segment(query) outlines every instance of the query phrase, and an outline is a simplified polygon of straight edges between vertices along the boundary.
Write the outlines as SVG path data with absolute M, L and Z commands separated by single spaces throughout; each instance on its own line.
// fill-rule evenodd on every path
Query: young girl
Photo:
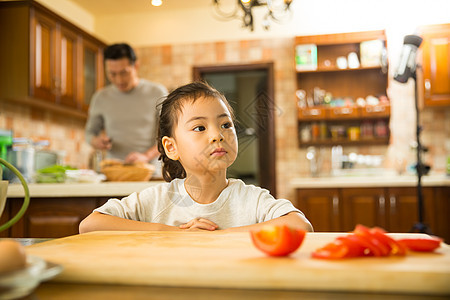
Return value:
M 246 185 L 243 181 L 235 179 L 226 179 L 226 169 L 236 160 L 238 148 L 236 131 L 233 122 L 232 109 L 223 95 L 205 83 L 195 82 L 178 88 L 169 94 L 162 104 L 158 134 L 158 146 L 163 164 L 163 177 L 167 182 L 146 189 L 139 193 L 134 193 L 120 200 L 112 199 L 97 209 L 80 223 L 80 233 L 99 230 L 215 230 L 239 231 L 255 229 L 266 224 L 284 224 L 297 228 L 312 231 L 312 226 L 302 213 L 287 200 L 274 198 L 267 190 L 251 185 Z

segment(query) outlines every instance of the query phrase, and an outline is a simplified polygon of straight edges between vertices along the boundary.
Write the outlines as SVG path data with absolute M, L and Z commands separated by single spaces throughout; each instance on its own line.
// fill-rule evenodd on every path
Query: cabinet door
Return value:
M 423 39 L 422 50 L 423 83 L 424 97 L 424 102 L 425 106 L 450 106 L 450 24 L 443 24 L 441 25 L 426 26 L 421 29 Z
M 79 98 L 80 105 L 83 110 L 87 111 L 92 97 L 96 90 L 100 88 L 104 85 L 103 58 L 102 52 L 104 48 L 88 40 L 83 40 L 82 47 L 82 59 L 81 70 L 82 78 L 80 86 L 81 88 L 81 92 Z
M 57 87 L 59 98 L 59 102 L 64 105 L 75 108 L 77 107 L 76 89 L 77 83 L 77 47 L 78 37 L 75 32 L 62 26 L 61 28 L 59 41 L 60 58 L 57 83 Z
M 32 62 L 31 81 L 31 96 L 52 102 L 56 102 L 56 96 L 55 91 L 57 82 L 56 73 L 56 58 L 58 54 L 56 50 L 56 45 L 57 25 L 55 21 L 45 15 L 35 11 L 34 17 L 32 20 L 32 24 L 31 29 L 33 33 L 32 36 L 31 58 Z
M 435 212 L 434 216 L 435 220 L 435 224 L 432 230 L 433 234 L 434 234 L 444 239 L 444 240 L 448 245 L 450 242 L 450 224 L 449 220 L 450 212 L 450 187 L 435 187 L 434 190 L 435 208 Z
M 343 231 L 350 231 L 354 229 L 357 224 L 361 224 L 370 227 L 378 226 L 386 229 L 386 209 L 385 188 L 347 188 L 341 190 L 342 200 Z
M 57 238 L 71 235 L 78 234 L 79 223 L 97 207 L 97 198 L 66 198 L 62 199 L 56 198 L 33 198 L 27 211 L 23 217 L 11 228 L 11 233 L 12 237 L 48 238 Z M 21 202 L 14 198 L 12 201 L 12 212 L 17 212 L 20 208 Z
M 341 231 L 340 213 L 341 209 L 341 203 L 338 189 L 297 189 L 297 200 L 296 207 L 302 211 L 311 223 L 315 231 L 323 231 L 327 232 L 332 231 Z
M 10 214 L 10 201 L 7 200 L 5 204 L 4 209 L 2 213 L 0 213 L 0 225 L 2 225 L 9 221 L 10 220 L 12 216 Z M 10 235 L 10 231 L 11 227 L 7 229 L 0 232 L 0 238 L 5 237 L 9 237 Z
M 386 229 L 391 232 L 411 232 L 414 226 L 418 221 L 418 206 L 417 187 L 409 187 L 407 188 L 389 188 L 387 201 L 389 202 L 388 209 L 388 213 L 389 225 Z M 424 223 L 432 229 L 435 227 L 435 218 L 436 212 L 434 208 L 433 189 L 431 188 L 423 188 L 424 208 Z

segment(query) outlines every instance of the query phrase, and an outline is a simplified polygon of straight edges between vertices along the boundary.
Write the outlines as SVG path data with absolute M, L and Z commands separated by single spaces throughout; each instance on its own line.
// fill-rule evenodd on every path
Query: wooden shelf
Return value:
M 386 97 L 386 91 L 388 79 L 388 66 L 386 61 L 380 65 L 354 68 L 339 69 L 336 60 L 341 57 L 347 57 L 351 53 L 356 54 L 360 62 L 366 62 L 361 59 L 361 42 L 377 40 L 381 41 L 379 52 L 380 62 L 385 58 L 386 42 L 385 31 L 372 31 L 310 36 L 295 37 L 295 45 L 315 44 L 317 48 L 317 70 L 296 70 L 297 90 L 304 90 L 306 104 L 311 103 L 311 99 L 315 97 L 323 97 L 323 93 L 331 94 L 332 99 L 352 99 L 355 104 L 358 98 L 366 99 L 369 95 L 381 98 Z M 320 106 L 302 109 L 298 109 L 298 120 L 299 140 L 300 147 L 317 146 L 350 145 L 388 145 L 390 140 L 389 124 L 390 112 L 390 105 L 382 101 L 380 105 L 359 107 L 355 105 L 343 107 Z M 316 98 L 313 102 L 320 105 L 324 100 Z M 317 88 L 323 91 L 321 96 L 315 93 Z M 377 62 L 376 58 L 368 61 Z M 350 140 L 349 136 L 358 137 Z
M 389 143 L 389 137 L 384 137 L 386 138 L 362 138 L 358 140 L 350 140 L 346 138 L 334 139 L 320 139 L 315 141 L 301 142 L 300 143 L 300 147 L 303 148 L 311 146 L 326 146 L 326 147 L 338 145 L 356 145 L 354 146 L 363 145 L 388 145 Z
M 369 67 L 349 68 L 344 69 L 340 69 L 335 67 L 325 68 L 319 68 L 315 70 L 304 70 L 298 71 L 297 69 L 297 73 L 301 74 L 306 73 L 311 73 L 330 72 L 352 72 L 366 70 L 375 70 L 380 69 L 378 70 L 382 71 L 382 67 L 380 66 L 373 66 Z

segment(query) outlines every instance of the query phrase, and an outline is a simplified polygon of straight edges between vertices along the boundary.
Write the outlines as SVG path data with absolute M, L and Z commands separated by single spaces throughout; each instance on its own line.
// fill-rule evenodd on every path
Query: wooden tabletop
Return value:
M 311 252 L 345 233 L 308 233 L 300 249 L 289 257 L 276 258 L 268 257 L 254 247 L 247 232 L 234 233 L 214 232 L 153 232 L 93 232 L 49 241 L 26 247 L 27 254 L 38 256 L 48 261 L 63 265 L 64 271 L 53 280 L 64 284 L 87 285 L 119 285 L 178 288 L 193 288 L 201 292 L 205 289 L 264 290 L 274 293 L 278 290 L 289 290 L 293 292 L 315 291 L 323 293 L 337 292 L 342 293 L 386 293 L 444 295 L 450 295 L 450 246 L 444 244 L 433 253 L 410 253 L 404 257 L 362 258 L 337 261 L 320 260 L 311 258 Z M 58 285 L 42 284 L 41 291 L 59 289 Z M 424 237 L 420 234 L 394 234 L 393 237 Z

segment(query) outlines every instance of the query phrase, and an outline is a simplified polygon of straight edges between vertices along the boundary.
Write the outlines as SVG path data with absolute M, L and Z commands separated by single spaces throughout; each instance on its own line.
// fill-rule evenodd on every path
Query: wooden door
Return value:
M 425 106 L 450 106 L 450 24 L 441 24 L 439 25 L 427 26 L 421 27 L 421 35 L 423 38 L 423 42 L 421 46 L 422 52 L 423 84 L 422 82 L 424 94 L 423 94 Z
M 388 196 L 386 200 L 388 203 L 388 217 L 389 225 L 386 229 L 391 232 L 409 232 L 413 231 L 413 227 L 418 221 L 418 206 L 417 187 L 404 187 L 402 188 L 388 188 Z M 424 204 L 424 223 L 431 228 L 435 227 L 436 212 L 434 208 L 433 188 L 423 188 Z
M 59 99 L 59 103 L 63 104 L 63 105 L 75 108 L 77 107 L 76 89 L 77 83 L 77 50 L 78 36 L 74 31 L 68 28 L 61 26 L 60 35 L 58 41 L 60 52 L 60 61 L 58 65 L 57 88 Z
M 57 31 L 57 25 L 55 21 L 47 16 L 35 10 L 34 11 L 34 18 L 32 18 L 31 33 L 31 56 L 32 66 L 31 77 L 31 96 L 52 102 L 56 102 L 56 95 L 55 91 L 58 83 L 56 75 L 57 71 L 56 59 L 59 55 L 56 45 Z
M 248 84 L 244 84 L 242 78 L 247 76 L 251 77 L 256 73 L 265 73 L 261 80 L 254 90 L 255 94 L 250 97 L 246 97 L 249 102 L 244 104 L 245 100 L 240 103 L 237 98 L 229 99 L 231 105 L 236 104 L 239 108 L 240 104 L 242 109 L 236 110 L 236 117 L 240 128 L 237 127 L 239 143 L 239 154 L 243 153 L 243 150 L 252 148 L 256 154 L 247 161 L 258 160 L 253 165 L 254 168 L 250 174 L 237 174 L 237 178 L 243 179 L 246 183 L 255 184 L 269 190 L 272 195 L 276 197 L 275 131 L 274 126 L 275 115 L 281 113 L 274 102 L 274 71 L 273 63 L 263 63 L 259 64 L 230 65 L 197 67 L 193 67 L 193 76 L 194 80 L 205 80 L 211 84 L 211 79 L 215 77 L 215 87 L 224 94 L 228 94 L 220 85 L 228 81 L 220 79 L 223 76 L 229 76 L 234 78 L 232 81 L 236 82 L 236 86 L 240 93 L 248 93 L 253 88 Z M 251 122 L 254 127 L 247 127 Z M 232 170 L 234 166 L 231 166 L 228 171 Z
M 386 207 L 385 188 L 347 188 L 341 190 L 342 198 L 342 209 L 343 231 L 350 231 L 354 229 L 357 224 L 361 224 L 370 227 L 378 226 L 386 229 Z
M 312 224 L 315 231 L 323 231 L 327 232 L 334 231 L 341 231 L 341 217 L 342 205 L 338 189 L 297 189 L 297 198 L 295 203 L 295 206 L 301 210 Z

